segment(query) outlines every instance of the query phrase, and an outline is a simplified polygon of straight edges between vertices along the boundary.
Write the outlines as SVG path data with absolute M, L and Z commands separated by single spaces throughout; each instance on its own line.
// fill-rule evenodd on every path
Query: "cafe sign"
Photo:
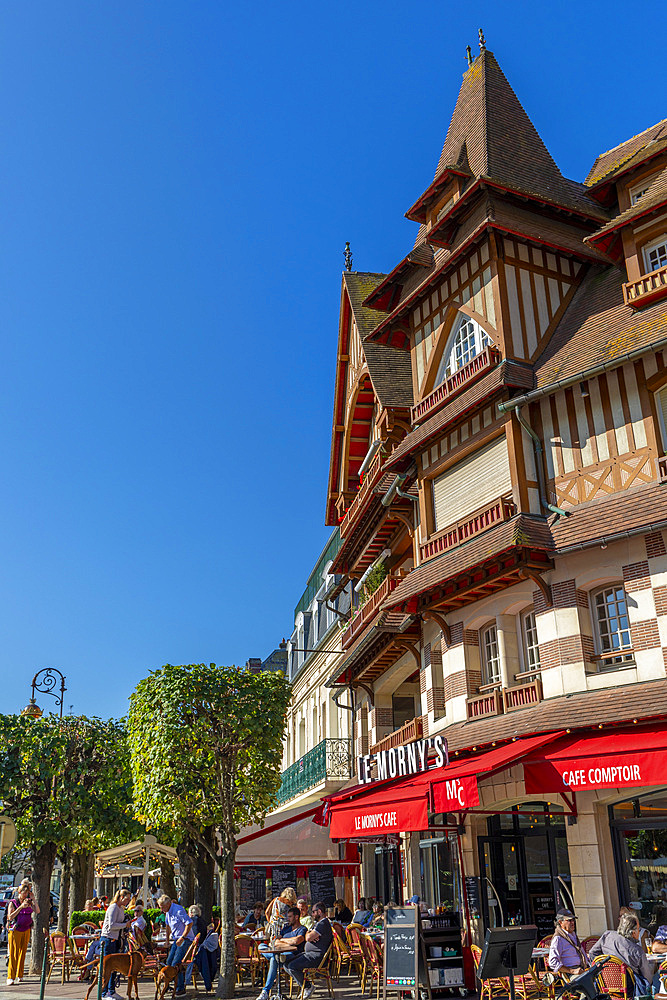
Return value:
M 439 734 L 434 737 L 415 741 L 406 745 L 383 750 L 373 754 L 366 754 L 358 757 L 358 777 L 360 784 L 369 784 L 375 781 L 405 777 L 449 764 L 447 740 Z M 432 759 L 429 763 L 429 753 L 432 749 L 435 753 Z

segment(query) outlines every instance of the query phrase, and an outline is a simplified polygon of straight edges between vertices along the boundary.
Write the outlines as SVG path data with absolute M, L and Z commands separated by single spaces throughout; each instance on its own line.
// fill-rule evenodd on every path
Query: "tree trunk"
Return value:
M 210 855 L 201 845 L 197 845 L 195 868 L 195 902 L 201 907 L 202 917 L 207 924 L 212 920 L 212 909 L 214 902 L 214 862 Z M 213 839 L 211 834 L 211 843 Z
M 177 846 L 177 850 L 180 872 L 180 892 L 181 904 L 187 908 L 193 904 L 195 891 L 195 854 L 196 850 L 195 846 L 190 838 L 187 838 Z
M 86 884 L 85 899 L 93 899 L 95 895 L 94 886 L 95 877 L 94 852 L 91 851 L 88 856 L 88 860 L 86 876 Z
M 36 899 L 40 913 L 35 917 L 32 940 L 30 974 L 40 975 L 44 951 L 45 941 L 49 929 L 51 908 L 50 895 L 50 883 L 56 856 L 56 845 L 52 842 L 48 842 L 38 848 L 33 848 L 32 856 L 33 860 L 33 881 Z
M 221 948 L 220 971 L 217 987 L 217 997 L 223 1000 L 230 1000 L 234 997 L 235 979 L 235 933 L 234 910 L 234 866 L 236 849 L 224 849 L 218 861 L 220 890 L 221 926 Z
M 72 852 L 71 847 L 68 843 L 61 852 L 62 872 L 59 901 L 57 931 L 67 934 L 68 930 L 69 902 L 71 875 Z
M 70 897 L 70 913 L 79 912 L 84 910 L 86 901 L 91 898 L 87 894 L 88 869 L 89 865 L 90 852 L 86 851 L 76 851 L 72 853 L 71 870 Z
M 174 876 L 174 866 L 172 862 L 165 858 L 161 858 L 160 863 L 161 874 L 160 877 L 160 895 L 164 894 L 173 899 L 177 899 L 177 893 Z

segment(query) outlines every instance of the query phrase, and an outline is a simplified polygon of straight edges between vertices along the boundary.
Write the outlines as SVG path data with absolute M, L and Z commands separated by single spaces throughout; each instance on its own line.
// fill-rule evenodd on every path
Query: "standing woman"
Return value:
M 132 894 L 126 889 L 121 889 L 115 894 L 111 903 L 106 911 L 102 927 L 100 940 L 104 945 L 104 954 L 108 955 L 120 951 L 119 933 L 126 927 L 125 909 Z M 113 998 L 118 979 L 118 974 L 112 971 L 104 996 Z
M 21 982 L 24 974 L 24 966 L 27 948 L 33 923 L 33 914 L 38 912 L 37 905 L 33 900 L 31 886 L 23 885 L 19 890 L 17 897 L 10 902 L 8 909 L 8 962 L 7 985 Z

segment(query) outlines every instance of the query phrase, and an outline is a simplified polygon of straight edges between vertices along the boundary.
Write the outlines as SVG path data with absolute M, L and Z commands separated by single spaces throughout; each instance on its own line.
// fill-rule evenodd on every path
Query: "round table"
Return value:
M 293 950 L 289 949 L 280 949 L 262 948 L 259 955 L 274 955 L 278 956 L 283 955 L 291 955 L 296 954 L 296 949 Z M 277 972 L 277 997 L 282 1000 L 281 987 L 281 974 L 280 963 L 278 963 L 279 966 Z

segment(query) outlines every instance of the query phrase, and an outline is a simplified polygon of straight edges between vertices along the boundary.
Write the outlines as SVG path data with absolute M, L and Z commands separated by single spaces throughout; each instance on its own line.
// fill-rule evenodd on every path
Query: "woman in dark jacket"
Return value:
M 343 899 L 335 900 L 334 919 L 340 922 L 341 924 L 346 925 L 352 922 L 353 916 L 352 912 Z

